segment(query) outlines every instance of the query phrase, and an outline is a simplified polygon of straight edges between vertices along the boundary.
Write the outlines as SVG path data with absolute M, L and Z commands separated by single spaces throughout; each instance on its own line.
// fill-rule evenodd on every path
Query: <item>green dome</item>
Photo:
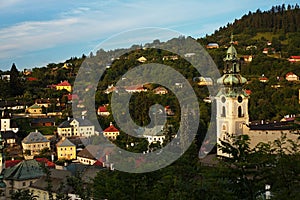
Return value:
M 224 61 L 228 61 L 235 60 L 239 57 L 237 57 L 237 52 L 234 46 L 232 45 L 228 48 L 226 58 L 225 56 Z
M 247 81 L 247 79 L 243 77 L 239 74 L 224 74 L 222 77 L 217 80 L 217 83 L 223 85 L 227 86 L 242 85 L 246 83 Z

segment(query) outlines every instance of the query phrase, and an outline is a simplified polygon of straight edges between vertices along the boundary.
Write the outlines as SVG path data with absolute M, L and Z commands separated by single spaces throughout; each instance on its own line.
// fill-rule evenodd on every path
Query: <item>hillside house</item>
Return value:
M 296 62 L 300 62 L 300 56 L 290 56 L 288 60 L 290 60 L 288 61 L 292 63 Z
M 110 122 L 110 126 L 103 131 L 103 136 L 109 139 L 115 140 L 120 133 L 120 131 L 111 123 L 113 122 Z
M 58 160 L 64 159 L 69 160 L 77 159 L 76 158 L 76 145 L 74 145 L 71 141 L 66 138 L 62 138 L 56 145 L 57 150 L 57 154 Z
M 292 72 L 288 72 L 290 73 L 287 73 L 285 77 L 287 81 L 298 81 L 299 80 L 299 76 L 298 76 Z
M 46 137 L 36 130 L 35 132 L 28 133 L 30 134 L 22 140 L 23 153 L 25 153 L 27 150 L 30 151 L 30 155 L 38 155 L 41 151 L 42 150 L 46 148 L 50 149 L 50 142 Z
M 89 137 L 95 135 L 95 126 L 88 120 L 83 117 L 81 118 L 67 118 L 69 119 L 65 121 L 60 124 L 57 129 L 57 132 L 60 137 L 70 137 L 74 136 L 81 137 Z

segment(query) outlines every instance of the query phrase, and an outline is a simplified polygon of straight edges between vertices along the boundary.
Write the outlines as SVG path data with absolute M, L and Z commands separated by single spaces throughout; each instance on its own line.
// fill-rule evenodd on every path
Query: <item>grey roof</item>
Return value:
M 9 139 L 17 139 L 17 137 L 16 133 L 15 133 L 12 131 L 1 131 L 1 137 L 6 140 Z
M 60 140 L 57 144 L 56 146 L 59 147 L 67 147 L 74 146 L 76 145 L 71 142 L 70 143 L 70 139 L 69 141 L 66 137 L 65 139 Z
M 28 144 L 35 143 L 48 142 L 50 141 L 39 132 L 31 132 L 28 136 L 23 139 L 22 143 Z
M 8 168 L 4 170 L 4 179 L 9 180 L 22 180 L 35 179 L 40 177 L 44 175 L 43 171 L 40 164 L 35 160 L 23 160 L 23 161 L 12 167 Z
M 62 191 L 60 192 L 64 192 L 67 193 L 72 191 L 72 189 L 71 187 L 67 185 L 67 178 L 71 176 L 72 175 L 70 171 L 64 170 L 50 169 L 50 179 L 52 187 L 51 190 L 56 193 L 59 192 L 62 183 L 64 187 Z M 48 186 L 47 177 L 44 175 L 30 186 L 32 188 L 34 188 L 46 191 Z
M 100 158 L 104 157 L 106 154 L 110 154 L 114 149 L 115 148 L 114 145 L 108 144 L 104 145 L 104 144 L 100 145 L 88 145 L 81 151 L 76 155 L 79 157 L 81 157 L 91 159 L 98 160 Z
M 75 120 L 79 122 L 79 126 L 91 126 L 93 125 L 89 120 L 80 118 L 72 118 L 70 119 L 65 121 L 61 123 L 58 127 L 61 128 L 70 128 L 73 127 L 69 124 L 74 120 Z
M 257 123 L 253 122 L 249 125 L 250 130 L 279 130 L 277 131 L 282 130 L 291 130 L 295 128 L 294 124 L 289 122 L 282 122 L 270 123 L 266 123 L 266 122 L 262 124 L 258 122 Z
M 145 128 L 143 133 L 144 137 L 145 135 L 150 136 L 160 136 L 164 135 L 163 130 L 163 125 L 159 125 L 155 126 L 151 128 Z

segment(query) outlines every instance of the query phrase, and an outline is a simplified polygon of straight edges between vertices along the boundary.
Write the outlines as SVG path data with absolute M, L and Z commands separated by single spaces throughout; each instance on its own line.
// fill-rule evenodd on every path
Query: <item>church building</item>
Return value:
M 283 133 L 287 135 L 287 138 L 296 141 L 299 135 L 293 134 L 298 130 L 293 130 L 293 127 L 289 124 L 285 122 L 277 122 L 267 123 L 263 121 L 259 123 L 253 123 L 249 122 L 248 103 L 250 97 L 243 88 L 247 81 L 248 80 L 241 75 L 240 60 L 233 44 L 233 36 L 231 36 L 231 44 L 227 51 L 226 57 L 224 59 L 224 65 L 223 76 L 216 81 L 221 86 L 215 98 L 216 104 L 216 121 L 217 143 L 220 144 L 220 140 L 225 140 L 229 136 L 247 134 L 250 136 L 250 148 L 254 147 L 261 142 L 272 142 L 275 140 L 280 138 Z M 218 147 L 217 150 L 217 156 L 226 156 Z

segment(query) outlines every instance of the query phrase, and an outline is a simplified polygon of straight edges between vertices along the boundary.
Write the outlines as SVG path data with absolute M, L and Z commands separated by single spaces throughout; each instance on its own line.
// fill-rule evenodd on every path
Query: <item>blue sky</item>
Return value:
M 157 27 L 171 29 L 179 32 L 187 36 L 191 36 L 196 38 L 205 36 L 205 34 L 210 34 L 220 27 L 239 18 L 250 11 L 256 11 L 256 9 L 266 10 L 270 9 L 272 5 L 291 4 L 296 4 L 297 0 L 282 1 L 274 0 L 270 1 L 252 0 L 225 0 L 221 1 L 213 0 L 189 0 L 185 1 L 163 0 L 141 1 L 133 0 L 57 0 L 0 0 L 0 70 L 10 70 L 12 63 L 16 63 L 19 70 L 26 68 L 40 67 L 52 62 L 58 63 L 75 56 L 79 57 L 83 54 L 87 55 L 102 41 L 121 32 L 148 27 Z M 133 44 L 128 44 L 128 48 Z

